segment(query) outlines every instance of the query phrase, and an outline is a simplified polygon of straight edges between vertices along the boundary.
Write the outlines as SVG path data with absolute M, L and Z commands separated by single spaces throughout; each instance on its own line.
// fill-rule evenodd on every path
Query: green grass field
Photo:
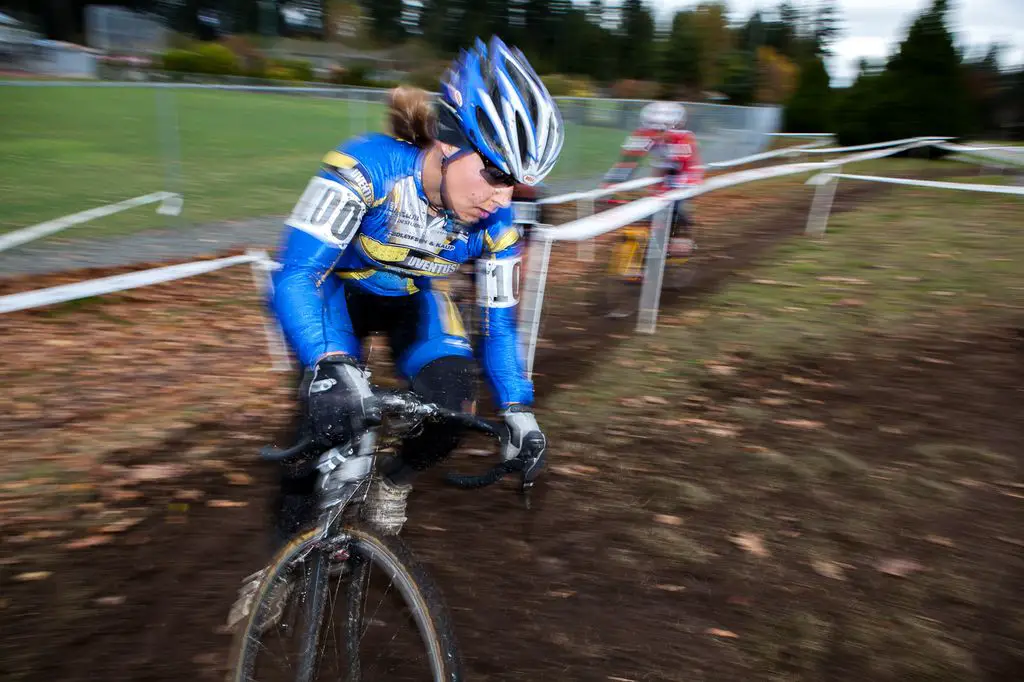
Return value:
M 658 358 L 663 370 L 656 376 L 615 368 L 617 359 L 654 356 L 648 337 L 637 336 L 609 354 L 608 372 L 592 375 L 577 392 L 598 391 L 597 403 L 613 411 L 618 403 L 604 395 L 612 388 L 617 396 L 669 389 L 680 376 L 696 383 L 706 374 L 708 364 L 729 364 L 722 356 L 737 346 L 754 349 L 760 362 L 775 362 L 800 354 L 822 356 L 856 344 L 866 330 L 903 331 L 946 310 L 968 310 L 978 322 L 1006 313 L 1003 306 L 1019 306 L 1024 285 L 1024 234 L 1019 228 L 1024 212 L 1024 200 L 1017 197 L 966 192 L 900 187 L 893 195 L 851 211 L 831 215 L 824 239 L 801 237 L 779 242 L 757 265 L 740 273 L 728 286 L 701 301 L 699 323 L 664 312 L 657 333 L 659 345 L 686 349 L 685 353 Z M 1007 177 L 961 176 L 951 181 L 1006 185 Z M 932 163 L 903 159 L 860 164 L 873 169 L 883 163 L 902 168 Z M 780 188 L 797 183 L 798 179 L 776 179 Z M 585 418 L 594 420 L 595 414 L 588 410 Z M 954 169 L 953 162 L 938 162 Z
M 195 223 L 288 213 L 323 153 L 351 135 L 384 128 L 384 108 L 381 104 L 246 92 L 123 88 L 5 88 L 0 113 L 0 201 L 5 209 L 0 219 L 0 233 L 109 203 L 165 189 L 182 192 L 185 198 L 184 222 Z M 611 129 L 568 125 L 566 149 L 550 180 L 583 177 L 605 169 L 621 143 L 621 134 Z M 77 227 L 76 236 L 119 233 L 168 224 L 150 205 Z M 166 131 L 173 130 L 175 113 L 179 130 L 182 187 L 167 186 L 175 155 L 167 148 Z

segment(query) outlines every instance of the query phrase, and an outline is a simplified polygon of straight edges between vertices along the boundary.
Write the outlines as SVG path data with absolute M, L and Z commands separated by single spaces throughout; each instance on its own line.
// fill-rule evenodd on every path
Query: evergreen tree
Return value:
M 370 18 L 371 33 L 375 39 L 383 43 L 394 43 L 401 42 L 405 37 L 405 28 L 402 23 L 403 7 L 402 0 L 365 0 L 364 7 Z
M 692 12 L 685 11 L 675 14 L 662 58 L 661 73 L 661 82 L 667 85 L 679 85 L 694 89 L 699 88 L 701 83 L 700 60 L 700 46 L 696 29 L 694 25 Z
M 814 19 L 813 37 L 815 54 L 828 56 L 832 54 L 832 46 L 841 32 L 841 21 L 839 15 L 839 10 L 836 4 L 836 0 L 822 0 Z
M 801 68 L 797 88 L 787 103 L 784 112 L 784 130 L 791 132 L 828 132 L 832 130 L 832 93 L 830 89 L 829 76 L 821 58 L 816 56 L 806 61 Z
M 643 5 L 642 0 L 625 0 L 622 10 L 622 40 L 621 59 L 622 73 L 631 79 L 648 80 L 654 78 L 654 45 L 655 33 L 653 17 L 648 9 Z
M 892 105 L 893 132 L 898 137 L 929 135 L 961 136 L 972 129 L 971 101 L 960 57 L 946 24 L 948 0 L 933 0 L 933 5 L 915 20 L 896 54 L 889 60 L 883 82 L 883 104 Z

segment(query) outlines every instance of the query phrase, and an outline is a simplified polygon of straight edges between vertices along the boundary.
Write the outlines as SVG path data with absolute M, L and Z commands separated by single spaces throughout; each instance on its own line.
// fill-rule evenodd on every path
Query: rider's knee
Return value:
M 460 410 L 464 408 L 463 402 L 472 401 L 475 393 L 476 375 L 476 366 L 474 360 L 466 357 L 451 355 L 435 359 L 423 366 L 411 381 L 413 391 L 427 401 L 439 404 L 449 409 Z
M 433 402 L 451 410 L 470 411 L 475 396 L 476 376 L 476 366 L 472 359 L 459 356 L 445 356 L 432 361 L 423 367 L 412 380 L 412 389 L 426 401 Z M 401 458 L 405 464 L 416 470 L 423 470 L 448 456 L 460 441 L 460 427 L 448 424 L 428 424 L 418 436 L 407 439 L 403 445 Z

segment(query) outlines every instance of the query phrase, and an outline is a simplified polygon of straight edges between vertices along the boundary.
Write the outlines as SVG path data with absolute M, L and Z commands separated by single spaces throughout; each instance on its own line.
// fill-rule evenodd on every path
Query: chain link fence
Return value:
M 133 55 L 145 55 L 163 52 L 167 48 L 169 32 L 161 18 L 153 15 L 130 11 L 120 7 L 97 5 L 87 5 L 85 9 L 85 29 L 87 44 L 91 47 L 110 54 Z

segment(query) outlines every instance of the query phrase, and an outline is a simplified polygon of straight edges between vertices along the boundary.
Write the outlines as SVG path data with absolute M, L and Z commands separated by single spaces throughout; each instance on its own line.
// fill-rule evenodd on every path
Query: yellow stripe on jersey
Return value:
M 383 262 L 395 263 L 404 261 L 409 253 L 409 248 L 384 244 L 371 238 L 364 234 L 359 235 L 360 245 L 366 254 L 377 260 Z
M 372 268 L 366 268 L 366 269 L 350 271 L 336 271 L 337 276 L 343 279 L 349 279 L 362 280 L 370 277 L 377 271 Z
M 339 168 L 348 169 L 353 168 L 358 164 L 357 160 L 352 157 L 334 150 L 332 150 L 326 154 L 322 159 L 322 163 Z
M 435 291 L 434 294 L 437 298 L 440 304 L 444 309 L 444 315 L 442 320 L 444 334 L 466 338 L 466 331 L 457 307 L 447 294 Z

